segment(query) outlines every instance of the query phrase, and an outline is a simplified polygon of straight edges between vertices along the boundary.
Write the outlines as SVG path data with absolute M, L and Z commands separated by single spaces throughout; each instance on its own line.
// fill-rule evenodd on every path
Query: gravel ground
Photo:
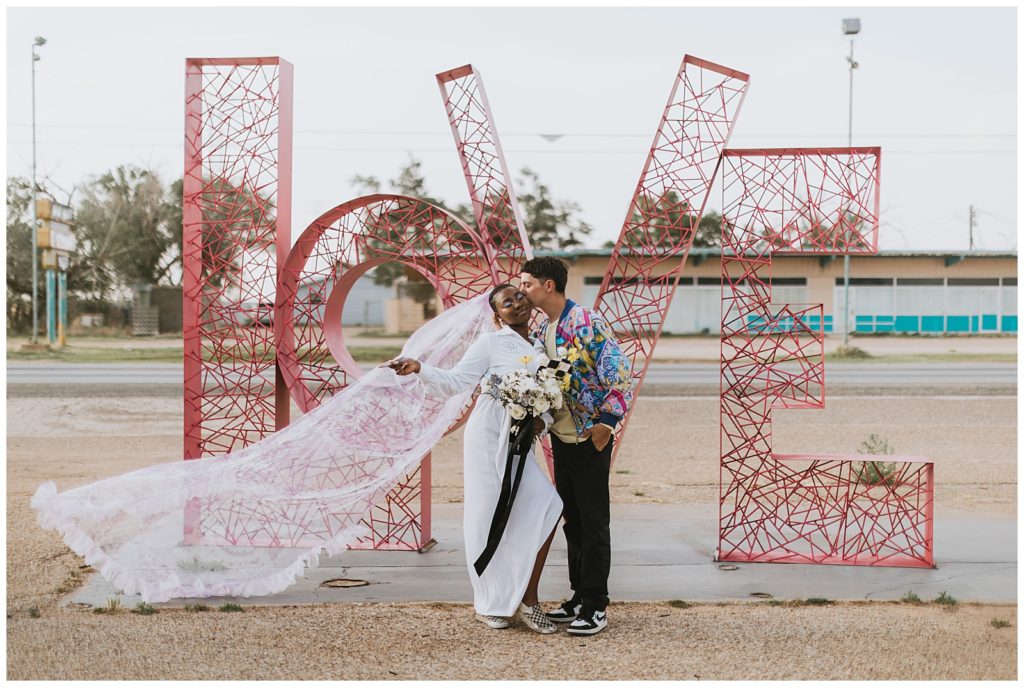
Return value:
M 1016 605 L 963 605 L 954 613 L 929 605 L 843 603 L 825 607 L 699 604 L 684 610 L 657 603 L 624 603 L 612 605 L 610 631 L 586 640 L 560 635 L 539 638 L 520 627 L 496 633 L 473 621 L 470 606 L 448 604 L 342 605 L 264 608 L 248 606 L 244 615 L 163 610 L 153 617 L 121 612 L 108 616 L 58 607 L 58 600 L 88 573 L 55 533 L 39 529 L 27 501 L 41 480 L 54 479 L 61 490 L 181 455 L 181 403 L 174 397 L 108 397 L 94 399 L 8 398 L 7 529 L 8 679 L 213 679 L 218 678 L 401 679 L 575 678 L 750 679 L 1016 679 Z M 936 461 L 936 514 L 952 509 L 1016 516 L 1016 398 L 898 398 L 831 398 L 825 410 L 776 412 L 773 444 L 778 452 L 854 453 L 871 432 L 886 437 L 898 453 L 928 456 Z M 717 497 L 718 418 L 716 398 L 641 398 L 612 475 L 613 502 L 708 503 Z M 434 494 L 437 502 L 461 501 L 461 436 L 443 438 L 434 453 Z M 1009 621 L 1009 628 L 992 627 L 995 619 Z
M 762 605 L 697 605 L 683 609 L 652 603 L 616 603 L 609 607 L 610 629 L 585 640 L 562 633 L 541 637 L 518 625 L 498 632 L 472 620 L 469 606 L 446 604 L 359 604 L 247 609 L 242 613 L 167 611 L 145 617 L 122 610 L 113 615 L 47 609 L 40 618 L 16 617 L 8 621 L 8 679 L 284 679 L 357 680 L 578 679 L 945 679 L 1016 679 L 1016 608 L 1012 606 L 965 606 L 952 613 L 933 606 L 840 603 L 830 607 L 773 607 Z M 1009 621 L 1010 627 L 993 628 L 992 619 Z

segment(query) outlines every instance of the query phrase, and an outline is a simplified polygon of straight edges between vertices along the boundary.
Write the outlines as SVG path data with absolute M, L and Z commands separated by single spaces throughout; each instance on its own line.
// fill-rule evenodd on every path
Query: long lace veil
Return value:
M 317 566 L 320 554 L 336 555 L 367 530 L 359 523 L 373 505 L 419 462 L 472 402 L 472 388 L 452 397 L 414 375 L 399 378 L 391 369 L 377 367 L 286 428 L 233 454 L 156 465 L 58 493 L 54 482 L 43 483 L 30 500 L 42 527 L 60 531 L 67 545 L 119 589 L 153 603 L 181 597 L 256 596 L 275 593 L 289 587 L 306 567 Z M 419 329 L 406 343 L 402 354 L 440 368 L 453 368 L 468 347 L 491 326 L 486 296 L 478 296 L 446 311 Z

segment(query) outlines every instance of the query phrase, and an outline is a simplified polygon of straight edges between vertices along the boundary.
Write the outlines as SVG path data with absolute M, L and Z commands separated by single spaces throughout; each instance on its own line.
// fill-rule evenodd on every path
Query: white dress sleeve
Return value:
M 422 381 L 443 390 L 446 394 L 453 395 L 459 393 L 478 384 L 490 366 L 490 353 L 489 336 L 485 334 L 479 338 L 470 347 L 456 366 L 450 370 L 443 369 L 422 364 L 419 375 Z

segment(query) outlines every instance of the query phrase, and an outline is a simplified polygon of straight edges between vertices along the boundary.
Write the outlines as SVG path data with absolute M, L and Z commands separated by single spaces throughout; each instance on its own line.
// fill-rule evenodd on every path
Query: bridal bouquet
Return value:
M 502 376 L 493 374 L 481 382 L 481 391 L 492 396 L 508 409 L 513 419 L 517 421 L 525 419 L 529 415 L 536 417 L 550 409 L 560 409 L 563 404 L 562 380 L 567 370 L 561 368 L 565 365 L 557 360 L 539 368 L 536 373 L 531 373 L 526 369 L 516 369 Z M 531 360 L 531 356 L 523 356 L 524 365 Z

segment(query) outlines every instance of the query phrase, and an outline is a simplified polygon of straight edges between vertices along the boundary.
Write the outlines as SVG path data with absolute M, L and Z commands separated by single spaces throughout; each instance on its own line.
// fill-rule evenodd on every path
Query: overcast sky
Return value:
M 751 84 L 731 142 L 732 147 L 841 146 L 847 143 L 849 40 L 840 32 L 843 17 L 859 16 L 863 28 L 855 43 L 853 144 L 882 146 L 882 249 L 967 249 L 969 206 L 977 210 L 976 249 L 1017 249 L 1017 9 L 766 8 L 364 9 L 362 8 L 7 9 L 7 173 L 28 176 L 31 168 L 30 49 L 35 35 L 46 37 L 37 71 L 38 173 L 67 188 L 122 163 L 153 167 L 167 183 L 182 175 L 184 64 L 185 57 L 278 55 L 295 65 L 293 238 L 322 212 L 360 194 L 350 180 L 355 174 L 392 178 L 410 154 L 422 160 L 429 192 L 453 205 L 468 199 L 434 74 L 470 62 L 481 72 L 511 169 L 533 168 L 558 198 L 577 202 L 594 230 L 588 246 L 616 238 L 682 56 L 687 53 L 749 73 Z M 720 187 L 715 187 L 708 207 L 720 210 Z M 564 134 L 552 144 L 540 134 Z

